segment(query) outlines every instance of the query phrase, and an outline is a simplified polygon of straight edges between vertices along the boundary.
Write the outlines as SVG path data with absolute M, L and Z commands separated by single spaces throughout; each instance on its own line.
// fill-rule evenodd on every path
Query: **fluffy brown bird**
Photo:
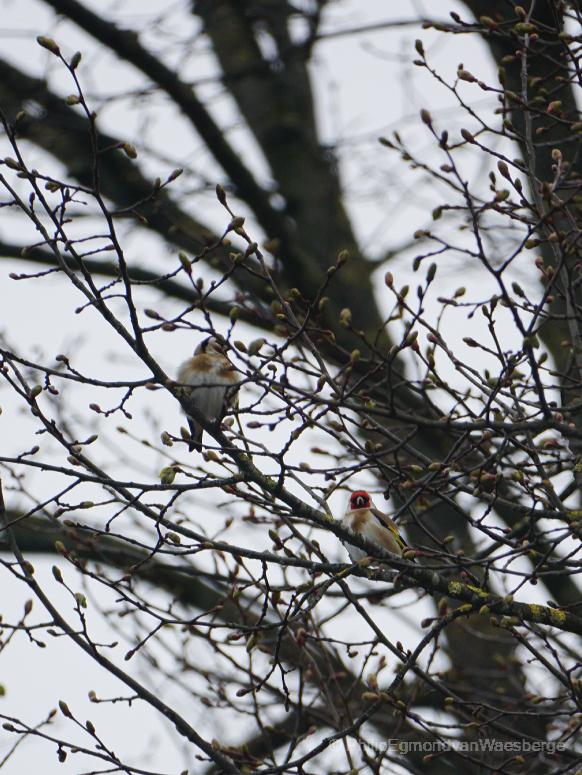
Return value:
M 342 525 L 346 528 L 393 554 L 402 557 L 403 551 L 409 547 L 400 534 L 394 521 L 375 507 L 368 492 L 362 490 L 351 493 L 348 508 L 342 519 Z M 357 562 L 367 556 L 367 553 L 358 547 L 348 543 L 346 547 L 352 562 Z
M 178 371 L 177 382 L 182 386 L 191 386 L 190 397 L 195 408 L 218 427 L 229 409 L 238 410 L 239 373 L 226 356 L 223 343 L 217 337 L 208 337 L 197 346 L 192 357 L 183 363 Z M 202 451 L 202 442 L 203 429 L 192 416 L 188 416 L 191 437 L 188 450 Z

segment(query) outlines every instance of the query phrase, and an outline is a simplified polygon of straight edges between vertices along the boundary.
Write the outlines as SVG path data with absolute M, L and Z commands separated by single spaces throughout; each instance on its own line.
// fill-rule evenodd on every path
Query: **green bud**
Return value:
M 173 446 L 173 442 L 169 434 L 165 431 L 161 433 L 161 441 L 164 445 L 169 447 Z
M 36 39 L 39 45 L 52 53 L 57 56 L 60 55 L 60 49 L 57 43 L 53 39 L 43 36 L 38 36 Z
M 59 701 L 59 705 L 60 709 L 64 716 L 68 718 L 73 718 L 72 714 L 68 706 L 64 701 L 60 700 Z
M 190 260 L 184 252 L 180 252 L 178 255 L 181 264 L 184 270 L 188 275 L 192 275 L 192 265 Z
M 159 476 L 162 484 L 168 485 L 172 484 L 175 478 L 176 472 L 174 468 L 170 466 L 163 468 L 160 472 Z
M 469 82 L 474 82 L 478 79 L 470 72 L 460 68 L 457 72 L 457 77 L 461 80 Z
M 128 158 L 132 159 L 136 159 L 138 154 L 135 146 L 129 143 L 122 143 L 120 147 L 124 152 Z
M 340 323 L 343 327 L 347 327 L 351 324 L 352 318 L 352 311 L 348 308 L 344 308 L 340 311 L 339 316 Z
M 236 230 L 242 228 L 245 222 L 245 218 L 241 216 L 235 216 L 231 221 L 228 227 L 228 231 Z
M 11 169 L 19 171 L 22 169 L 20 162 L 19 162 L 11 157 L 5 157 L 4 160 L 4 164 L 10 168 Z
M 508 166 L 505 161 L 500 160 L 499 162 L 498 160 L 497 166 L 499 171 L 502 176 L 509 180 L 511 179 L 509 170 Z
M 251 356 L 257 355 L 266 342 L 266 338 L 259 338 L 254 340 L 249 344 L 248 349 L 248 354 Z
M 223 187 L 219 184 L 217 184 L 215 189 L 217 198 L 221 204 L 225 205 L 226 203 L 226 193 Z
M 526 22 L 519 22 L 514 27 L 514 31 L 520 34 L 530 34 L 537 31 L 537 27 L 534 24 Z
M 512 282 L 512 288 L 515 294 L 520 297 L 525 297 L 525 293 L 521 287 L 516 281 Z
M 63 579 L 61 571 L 57 566 L 52 566 L 52 573 L 54 577 L 57 582 L 62 584 L 63 583 Z

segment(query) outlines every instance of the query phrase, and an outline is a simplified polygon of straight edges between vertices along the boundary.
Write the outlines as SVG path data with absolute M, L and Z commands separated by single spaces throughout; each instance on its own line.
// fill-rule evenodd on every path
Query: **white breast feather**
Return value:
M 192 385 L 191 397 L 194 405 L 204 416 L 214 420 L 221 415 L 227 391 L 234 383 L 219 372 L 224 368 L 224 364 L 219 364 L 211 370 L 203 372 L 196 372 L 190 369 L 187 364 L 179 371 L 178 380 L 182 384 Z
M 365 551 L 351 544 L 348 543 L 344 545 L 352 562 L 356 563 L 360 560 L 368 556 Z M 346 513 L 342 519 L 342 526 L 347 529 L 352 531 L 352 516 Z

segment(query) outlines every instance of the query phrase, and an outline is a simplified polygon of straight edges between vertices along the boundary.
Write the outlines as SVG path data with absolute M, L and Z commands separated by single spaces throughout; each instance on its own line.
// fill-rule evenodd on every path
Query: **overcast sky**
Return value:
M 405 26 L 323 41 L 317 46 L 312 69 L 324 141 L 337 147 L 350 209 L 361 244 L 370 255 L 380 258 L 386 250 L 408 242 L 413 232 L 430 222 L 436 195 L 423 188 L 421 174 L 414 174 L 377 142 L 396 128 L 420 151 L 430 153 L 431 140 L 418 118 L 419 108 L 427 108 L 442 125 L 460 128 L 457 110 L 449 95 L 410 62 L 415 57 L 413 41 L 420 36 L 434 64 L 451 77 L 461 61 L 483 80 L 495 80 L 495 70 L 480 40 L 474 36 L 446 36 Z M 0 712 L 37 724 L 62 697 L 82 719 L 91 718 L 110 746 L 123 758 L 161 772 L 198 771 L 192 764 L 192 748 L 176 744 L 177 735 L 161 717 L 138 702 L 129 715 L 124 705 L 92 705 L 86 695 L 91 688 L 106 698 L 129 693 L 62 637 L 42 650 L 20 635 L 0 655 L 0 681 L 7 693 L 0 701 Z M 95 313 L 73 314 L 81 298 L 61 277 L 14 283 L 8 275 L 23 264 L 3 260 L 0 275 L 0 330 L 22 355 L 42 361 L 62 352 L 74 352 L 75 366 L 106 378 L 144 376 Z M 188 125 L 157 95 L 140 104 L 129 99 L 104 108 L 100 117 L 101 126 L 121 134 L 138 148 L 140 162 L 153 178 L 182 166 L 187 169 L 179 185 L 190 191 L 183 201 L 217 229 L 224 228 L 225 217 L 214 196 L 201 189 L 222 179 Z M 79 74 L 91 99 L 129 92 L 142 82 L 136 74 L 67 23 L 57 22 L 48 8 L 34 0 L 2 0 L 2 53 L 32 74 L 48 73 L 52 86 L 66 96 L 73 88 L 48 54 L 35 43 L 36 35 L 52 35 L 67 53 L 84 52 Z M 175 34 L 185 43 L 198 30 L 186 4 L 146 0 L 107 3 L 85 0 L 93 10 L 102 10 L 122 25 L 144 27 L 146 43 L 184 71 L 185 80 L 203 81 L 215 72 L 214 63 L 199 43 L 188 58 L 179 46 L 180 60 L 170 43 Z M 346 0 L 331 11 L 323 29 L 330 31 L 393 19 L 405 20 L 431 12 L 435 3 Z M 76 773 L 91 769 L 91 762 L 77 763 L 75 755 L 60 765 L 50 746 L 28 740 L 2 770 L 2 775 Z M 6 455 L 37 443 L 32 420 L 17 411 L 12 398 L 0 384 L 0 438 Z M 143 423 L 132 429 L 138 439 L 167 428 L 175 433 L 183 422 L 175 402 L 154 393 L 155 410 L 138 399 L 135 414 Z M 159 267 L 160 254 L 176 264 L 176 251 L 145 231 L 124 229 L 124 244 L 131 263 Z M 478 270 L 452 258 L 438 269 L 439 292 L 446 296 L 458 286 L 481 282 L 480 294 L 487 295 L 487 283 Z M 150 342 L 163 367 L 171 374 L 195 346 L 189 335 L 158 335 Z M 112 433 L 109 455 L 129 454 L 146 473 L 158 470 L 165 461 L 132 439 L 115 440 Z M 192 713 L 187 694 L 168 684 L 155 686 L 208 738 L 216 735 L 199 708 Z M 25 596 L 6 570 L 1 569 L 2 583 L 0 614 L 11 623 L 20 616 Z M 225 126 L 236 121 L 234 109 L 212 82 L 199 88 Z M 37 574 L 65 610 L 72 605 L 50 574 L 53 559 L 35 559 Z M 408 624 L 429 609 L 420 605 L 397 618 L 406 648 L 416 646 L 417 630 Z M 233 129 L 230 134 L 265 181 L 263 162 L 243 129 Z M 412 277 L 413 247 L 389 266 L 402 285 Z M 31 145 L 25 146 L 31 166 L 62 172 L 55 163 Z M 52 478 L 36 474 L 27 477 L 27 486 L 41 497 L 56 486 Z M 0 236 L 18 242 L 13 215 L 1 210 Z M 118 637 L 96 613 L 91 619 L 96 638 L 106 642 Z M 223 521 L 230 508 L 198 499 L 205 509 L 204 518 Z M 491 100 L 468 85 L 467 93 L 482 110 L 491 110 Z M 147 22 L 170 6 L 172 18 L 158 31 Z M 151 681 L 151 670 L 136 658 L 130 668 L 145 682 Z M 454 344 L 481 322 L 468 320 L 463 330 L 448 331 Z M 156 292 L 141 290 L 138 301 L 143 308 L 159 302 Z M 345 493 L 334 495 L 329 505 L 338 517 L 345 508 Z M 0 729 L 0 760 L 15 739 Z M 328 550 L 337 560 L 347 558 L 342 547 L 329 541 Z M 457 10 L 466 17 L 464 6 L 450 2 L 437 4 L 443 11 Z M 85 404 L 78 406 L 79 420 L 94 421 Z M 243 541 L 257 538 L 238 528 L 232 535 Z M 257 334 L 241 325 L 238 338 L 251 339 Z M 95 604 L 106 607 L 111 601 L 101 589 Z M 53 727 L 71 738 L 71 727 L 60 722 Z M 526 284 L 532 273 L 526 267 L 519 279 Z M 166 301 L 159 305 L 164 313 L 177 304 Z M 468 162 L 469 175 L 483 172 Z M 129 645 L 119 644 L 119 661 Z M 387 289 L 378 281 L 380 300 Z M 242 507 L 233 506 L 232 515 L 242 514 Z M 300 447 L 297 456 L 309 453 Z M 2 141 L 2 155 L 9 153 Z M 387 267 L 379 266 L 379 278 Z M 363 478 L 355 486 L 370 483 Z

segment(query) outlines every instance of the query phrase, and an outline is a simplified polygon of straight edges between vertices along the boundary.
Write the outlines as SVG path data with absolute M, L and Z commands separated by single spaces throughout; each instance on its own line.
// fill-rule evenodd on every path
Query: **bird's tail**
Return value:
M 188 449 L 191 452 L 195 451 L 200 452 L 202 451 L 202 443 L 201 443 L 203 431 L 202 427 L 189 418 L 188 420 L 190 431 L 190 437 Z

